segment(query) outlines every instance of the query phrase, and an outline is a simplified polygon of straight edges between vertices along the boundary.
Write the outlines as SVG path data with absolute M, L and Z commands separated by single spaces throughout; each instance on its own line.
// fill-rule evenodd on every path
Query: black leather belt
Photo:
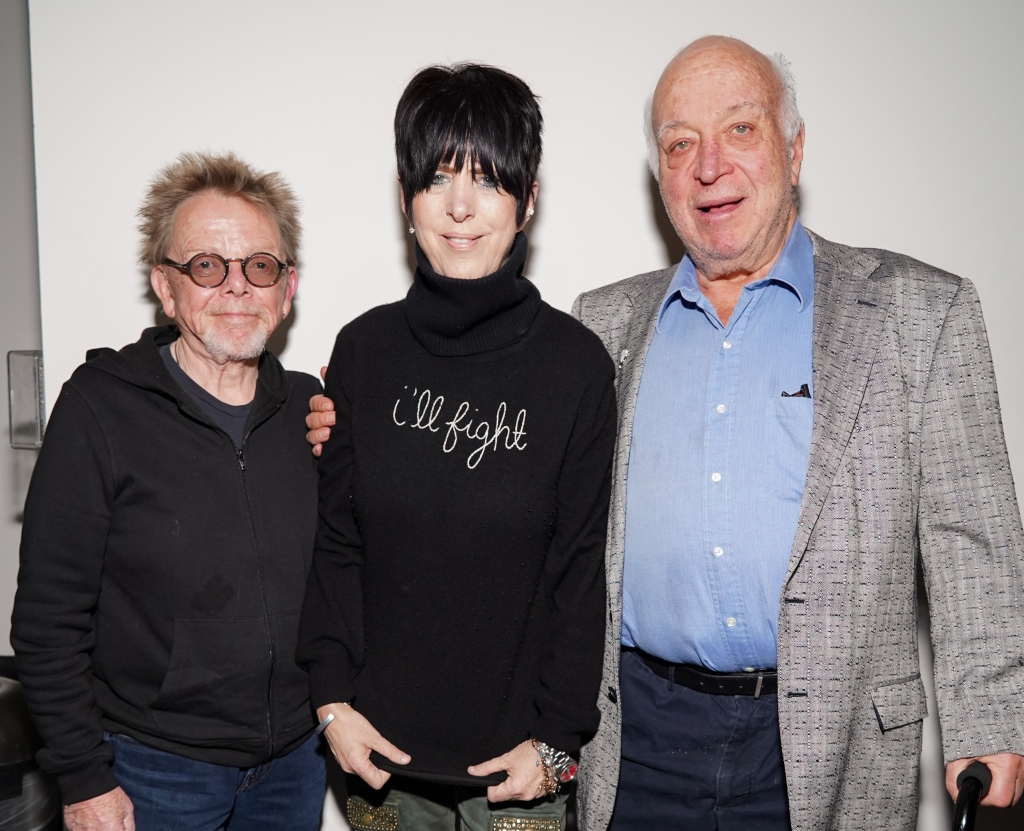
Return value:
M 764 694 L 776 694 L 778 688 L 776 670 L 762 670 L 749 672 L 729 673 L 714 672 L 694 665 L 668 663 L 637 649 L 628 649 L 636 654 L 650 670 L 662 678 L 694 690 L 710 694 L 751 696 L 758 698 Z

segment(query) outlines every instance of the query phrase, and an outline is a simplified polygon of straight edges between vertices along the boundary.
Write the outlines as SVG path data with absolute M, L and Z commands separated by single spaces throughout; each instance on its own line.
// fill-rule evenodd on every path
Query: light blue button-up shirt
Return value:
M 795 533 L 809 457 L 813 399 L 781 395 L 812 387 L 813 245 L 798 219 L 780 256 L 767 276 L 744 287 L 731 318 L 724 324 L 698 286 L 695 265 L 684 257 L 661 306 L 657 328 L 646 357 L 634 417 L 627 483 L 622 641 L 669 662 L 698 664 L 715 671 L 775 668 L 780 596 Z

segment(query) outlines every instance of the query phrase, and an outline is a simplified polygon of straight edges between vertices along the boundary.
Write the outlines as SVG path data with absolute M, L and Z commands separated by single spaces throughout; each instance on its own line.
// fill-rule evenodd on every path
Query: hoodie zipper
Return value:
M 273 711 L 274 707 L 273 684 L 276 666 L 276 652 L 269 600 L 267 595 L 262 556 L 255 525 L 249 493 L 247 472 L 244 451 L 247 442 L 253 431 L 280 409 L 281 402 L 276 403 L 274 407 L 258 418 L 244 435 L 241 448 L 235 447 L 233 440 L 219 427 L 211 422 L 204 412 L 197 411 L 184 400 L 175 396 L 179 408 L 188 416 L 220 432 L 229 443 L 234 451 L 239 467 L 242 490 L 251 540 L 256 557 L 257 571 L 268 641 L 268 653 L 270 668 L 267 686 L 267 701 L 266 722 L 268 730 L 269 748 L 269 758 L 273 757 L 276 747 Z
M 243 438 L 242 447 L 235 449 L 242 482 L 242 490 L 246 508 L 246 514 L 253 546 L 256 556 L 257 572 L 265 616 L 265 623 L 268 640 L 270 670 L 267 685 L 267 705 L 266 720 L 270 745 L 268 757 L 273 758 L 276 748 L 276 741 L 274 719 L 274 708 L 273 685 L 276 666 L 276 652 L 269 600 L 267 594 L 262 554 L 257 535 L 249 493 L 247 471 L 244 454 L 246 444 L 254 429 L 265 421 L 281 407 L 279 403 L 275 408 L 253 424 Z

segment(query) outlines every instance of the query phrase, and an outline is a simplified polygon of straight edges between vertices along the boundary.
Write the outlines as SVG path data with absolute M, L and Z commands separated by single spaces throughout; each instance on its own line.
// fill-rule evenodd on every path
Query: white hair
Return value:
M 653 123 L 653 103 L 654 93 L 652 92 L 646 99 L 644 107 L 644 134 L 647 148 L 649 168 L 656 181 L 660 181 L 660 175 L 659 146 Z
M 781 90 L 781 96 L 778 115 L 779 125 L 787 145 L 791 149 L 804 124 L 797 105 L 796 82 L 789 60 L 781 53 L 774 53 L 768 58 L 776 72 Z
M 777 117 L 779 127 L 791 154 L 794 143 L 804 124 L 797 105 L 796 82 L 789 60 L 781 53 L 773 53 L 768 59 L 776 73 L 781 93 Z M 659 145 L 653 122 L 653 108 L 654 92 L 645 101 L 644 112 L 644 132 L 647 146 L 649 167 L 656 181 L 659 180 Z

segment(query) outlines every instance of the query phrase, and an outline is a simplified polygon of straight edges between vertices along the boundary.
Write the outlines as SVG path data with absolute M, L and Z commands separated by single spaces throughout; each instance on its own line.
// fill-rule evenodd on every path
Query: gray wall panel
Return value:
M 29 48 L 28 7 L 26 0 L 0 0 L 0 174 L 0 261 L 2 265 L 0 313 L 0 358 L 3 362 L 3 382 L 6 390 L 6 355 L 9 350 L 39 349 L 41 345 L 35 188 Z M 15 589 L 23 502 L 36 455 L 35 451 L 10 449 L 8 408 L 5 401 L 0 408 L 0 574 L 0 654 L 9 654 L 9 617 Z

